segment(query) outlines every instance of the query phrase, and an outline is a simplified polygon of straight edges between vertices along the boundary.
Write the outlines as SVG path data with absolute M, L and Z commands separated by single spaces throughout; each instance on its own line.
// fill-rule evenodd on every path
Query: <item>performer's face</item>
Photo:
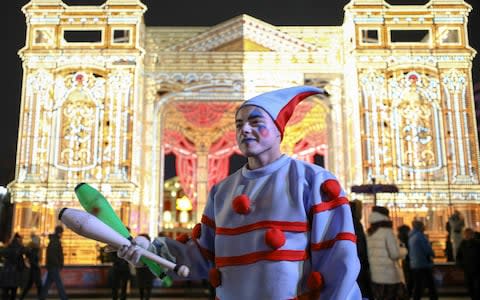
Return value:
M 278 153 L 280 142 L 281 140 L 279 131 L 272 119 L 263 109 L 255 106 L 246 106 L 237 111 L 236 118 L 236 137 L 239 148 L 246 157 L 253 157 Z

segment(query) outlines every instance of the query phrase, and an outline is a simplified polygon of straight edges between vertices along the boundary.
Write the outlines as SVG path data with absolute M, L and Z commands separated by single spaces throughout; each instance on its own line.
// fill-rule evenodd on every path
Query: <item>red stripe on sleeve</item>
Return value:
M 323 202 L 315 205 L 311 207 L 310 212 L 311 215 L 332 209 L 345 204 L 348 204 L 349 202 L 348 198 L 344 197 L 340 197 L 328 202 Z
M 194 242 L 204 258 L 213 262 L 214 260 L 215 262 L 215 256 L 214 252 L 211 251 L 203 247 L 199 244 L 197 240 L 193 239 Z
M 202 215 L 201 222 L 202 223 L 210 227 L 215 230 L 216 226 L 215 221 L 211 219 L 205 215 Z
M 337 234 L 337 235 L 334 239 L 323 241 L 319 243 L 312 243 L 311 245 L 311 249 L 314 250 L 320 250 L 332 248 L 336 241 L 344 240 L 353 241 L 351 242 L 356 243 L 356 235 L 352 233 L 348 232 L 342 232 Z

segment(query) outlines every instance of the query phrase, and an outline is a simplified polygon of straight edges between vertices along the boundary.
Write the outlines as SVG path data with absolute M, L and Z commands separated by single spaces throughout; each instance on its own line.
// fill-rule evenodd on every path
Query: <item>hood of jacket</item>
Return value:
M 369 223 L 372 224 L 380 222 L 389 221 L 390 221 L 390 218 L 387 216 L 383 214 L 376 212 L 372 212 L 369 216 Z

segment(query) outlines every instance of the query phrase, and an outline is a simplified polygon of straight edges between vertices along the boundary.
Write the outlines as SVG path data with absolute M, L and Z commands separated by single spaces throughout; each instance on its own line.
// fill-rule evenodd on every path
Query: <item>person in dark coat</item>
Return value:
M 27 246 L 25 250 L 26 250 L 26 255 L 28 262 L 30 266 L 28 273 L 28 278 L 26 283 L 22 290 L 21 297 L 20 295 L 20 300 L 23 300 L 28 293 L 34 283 L 37 289 L 37 297 L 40 298 L 41 294 L 42 287 L 40 265 L 39 266 L 40 256 L 40 238 L 32 232 L 31 236 L 31 240 Z
M 402 269 L 404 274 L 408 295 L 410 297 L 412 296 L 413 286 L 413 279 L 411 274 L 409 254 L 407 253 L 406 257 L 402 260 Z M 408 225 L 404 224 L 405 225 L 402 225 L 397 228 L 398 236 L 397 236 L 402 246 L 407 248 L 407 251 L 409 251 L 408 240 L 411 229 Z
M 480 240 L 475 239 L 475 234 L 474 230 L 470 228 L 466 228 L 463 233 L 463 239 L 460 244 L 457 254 L 456 260 L 457 264 L 464 272 L 465 283 L 469 294 L 472 300 L 476 300 L 480 299 Z
M 61 277 L 60 272 L 64 265 L 64 258 L 63 249 L 61 243 L 61 238 L 63 231 L 63 226 L 56 226 L 53 234 L 49 234 L 49 243 L 47 247 L 46 265 L 47 271 L 47 275 L 46 279 L 45 284 L 42 288 L 42 293 L 40 299 L 44 300 L 48 296 L 48 291 L 52 283 L 55 282 L 58 293 L 59 298 L 62 300 L 66 300 L 67 296 L 65 291 Z
M 22 273 L 25 267 L 23 259 L 23 255 L 25 252 L 24 248 L 22 244 L 22 236 L 16 232 L 9 244 L 5 248 L 1 250 L 0 254 L 4 257 L 4 264 L 0 279 L 0 286 L 2 286 L 2 300 L 15 300 L 16 296 L 17 289 L 20 285 L 22 277 Z
M 153 287 L 153 282 L 155 278 L 155 277 L 146 265 L 139 267 L 136 268 L 137 286 L 138 287 L 140 300 L 149 300 L 151 296 L 151 292 Z M 148 234 L 138 234 L 142 236 L 143 236 L 149 241 L 151 240 Z
M 120 290 L 120 300 L 125 300 L 127 297 L 127 287 L 128 283 L 131 279 L 130 267 L 128 262 L 118 257 L 116 252 L 110 252 L 111 256 L 112 264 L 111 270 L 110 268 L 111 276 L 112 300 L 117 300 L 119 297 L 119 288 Z M 131 230 L 127 227 L 128 233 Z
M 357 199 L 350 201 L 350 206 L 352 213 L 354 230 L 357 238 L 356 242 L 357 244 L 357 252 L 360 262 L 361 268 L 359 274 L 357 278 L 357 282 L 360 288 L 363 299 L 373 299 L 373 294 L 371 288 L 371 281 L 370 268 L 368 259 L 368 255 L 366 237 L 365 233 L 364 228 L 361 222 L 362 216 L 362 203 Z
M 433 263 L 434 253 L 430 243 L 427 237 L 424 233 L 425 227 L 423 222 L 416 220 L 411 223 L 413 228 L 409 236 L 409 251 L 410 266 L 414 282 L 413 293 L 413 300 L 420 300 L 422 296 L 424 289 L 428 287 L 429 293 L 429 300 L 437 300 L 438 296 L 437 289 L 434 282 L 433 271 Z

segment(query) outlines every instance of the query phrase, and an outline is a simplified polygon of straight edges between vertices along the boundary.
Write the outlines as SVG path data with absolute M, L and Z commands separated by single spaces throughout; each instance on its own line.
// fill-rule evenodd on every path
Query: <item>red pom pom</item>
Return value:
M 340 195 L 341 191 L 341 187 L 337 180 L 331 179 L 327 179 L 329 180 L 324 181 L 321 186 L 321 191 L 326 194 L 328 198 L 327 201 L 335 199 Z
M 276 228 L 272 228 L 272 229 L 267 230 L 265 234 L 265 241 L 267 245 L 276 250 L 277 249 L 281 247 L 285 244 L 285 237 L 284 233 L 280 230 Z
M 307 285 L 310 290 L 318 290 L 323 288 L 324 286 L 324 282 L 323 275 L 319 272 L 312 272 L 309 277 L 307 281 Z
M 180 235 L 175 239 L 179 242 L 184 244 L 187 243 L 188 239 L 189 241 L 189 236 L 186 234 L 184 233 Z
M 234 198 L 234 199 L 232 203 L 233 210 L 239 214 L 248 214 L 250 210 L 250 200 L 247 195 L 243 194 Z
M 215 288 L 221 285 L 221 274 L 219 270 L 215 268 L 213 268 L 209 270 L 209 281 L 211 285 Z
M 201 224 L 199 223 L 197 223 L 192 230 L 192 236 L 195 240 L 196 239 L 200 238 L 201 234 Z

